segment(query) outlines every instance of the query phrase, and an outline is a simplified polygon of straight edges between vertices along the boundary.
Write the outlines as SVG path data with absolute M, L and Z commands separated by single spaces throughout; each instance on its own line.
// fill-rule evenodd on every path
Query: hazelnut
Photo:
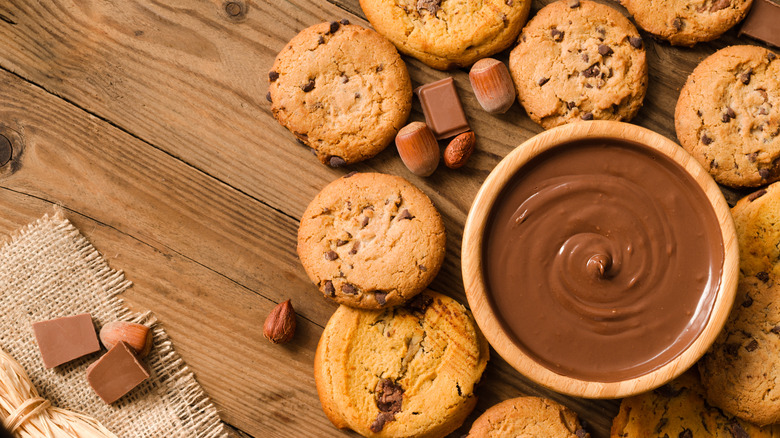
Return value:
M 264 336 L 273 343 L 280 344 L 289 342 L 293 337 L 296 327 L 296 315 L 290 300 L 288 300 L 275 306 L 266 319 L 263 328 Z
M 469 77 L 472 88 L 478 101 L 485 111 L 494 114 L 504 113 L 511 107 L 515 100 L 516 94 L 513 82 L 508 70 L 505 64 L 498 60 L 490 58 L 485 58 L 476 62 L 470 70 Z
M 473 152 L 475 144 L 475 135 L 472 131 L 468 131 L 457 136 L 449 143 L 444 152 L 443 156 L 445 165 L 449 168 L 453 169 L 457 169 L 464 166 Z
M 431 175 L 437 167 L 439 162 L 439 148 L 438 143 L 433 133 L 425 123 L 419 122 L 412 122 L 401 129 L 396 136 L 395 141 L 400 157 L 409 170 L 416 175 L 425 177 Z
M 100 340 L 104 347 L 109 350 L 122 341 L 126 343 L 140 358 L 146 357 L 150 351 L 152 346 L 152 332 L 150 328 L 142 324 L 135 323 L 124 321 L 114 321 L 104 325 L 101 329 L 99 334 Z

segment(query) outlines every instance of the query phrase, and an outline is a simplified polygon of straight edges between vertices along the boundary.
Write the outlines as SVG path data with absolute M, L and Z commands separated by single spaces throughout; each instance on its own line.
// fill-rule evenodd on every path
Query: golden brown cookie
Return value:
M 502 438 L 531 437 L 560 438 L 589 438 L 590 434 L 582 428 L 576 414 L 567 408 L 551 400 L 538 397 L 519 397 L 502 402 L 491 407 L 474 422 L 467 437 L 472 438 Z
M 375 31 L 342 22 L 321 23 L 305 29 L 292 39 L 278 55 L 269 74 L 269 96 L 274 117 L 303 143 L 314 149 L 321 162 L 335 167 L 368 159 L 380 152 L 390 143 L 407 119 L 411 109 L 412 92 L 410 79 L 405 65 L 393 45 Z
M 302 216 L 298 236 L 298 253 L 302 264 L 310 278 L 326 296 L 340 303 L 355 307 L 374 309 L 398 305 L 424 290 L 438 273 L 444 259 L 446 239 L 444 225 L 438 212 L 428 197 L 421 191 L 401 177 L 376 173 L 353 173 L 338 179 L 327 186 L 312 201 Z
M 725 411 L 756 424 L 763 425 L 780 422 L 780 387 L 776 383 L 780 375 L 780 287 L 778 283 L 778 247 L 780 236 L 780 183 L 775 183 L 740 200 L 732 210 L 736 226 L 741 258 L 740 266 L 741 274 L 734 306 L 725 327 L 708 352 L 699 362 L 699 369 L 709 402 Z
M 692 46 L 696 43 L 715 39 L 739 22 L 745 17 L 753 0 L 621 0 L 621 4 L 626 7 L 640 27 L 655 35 L 669 41 L 672 45 Z
M 479 59 L 490 56 L 507 48 L 514 42 L 528 16 L 531 0 L 360 0 L 360 4 L 366 16 L 376 30 L 393 42 L 401 52 L 414 57 L 434 68 L 442 70 L 458 67 L 467 67 Z
M 731 46 L 718 51 L 701 62 L 693 71 L 682 90 L 675 110 L 675 124 L 677 136 L 682 146 L 696 158 L 719 183 L 734 186 L 754 187 L 780 179 L 780 62 L 772 51 L 756 46 Z
M 522 31 L 519 44 L 510 53 L 509 66 L 517 91 L 519 100 L 532 120 L 548 129 L 565 123 L 587 120 L 630 120 L 641 107 L 646 91 L 648 77 L 644 44 L 635 27 L 614 8 L 587 0 L 577 1 L 562 0 L 550 4 L 541 9 Z
M 681 438 L 708 437 L 717 438 L 780 438 L 780 426 L 759 427 L 724 413 L 706 402 L 704 396 L 704 389 L 695 370 L 690 370 L 673 381 L 653 391 L 624 399 L 621 404 L 619 412 L 612 424 L 611 438 L 664 438 L 668 437 Z
M 367 437 L 443 437 L 458 428 L 475 405 L 474 385 L 479 381 L 488 359 L 488 345 L 467 309 L 451 298 L 429 290 L 420 294 L 404 306 L 386 310 L 372 311 L 340 306 L 325 327 L 316 352 L 314 370 L 317 389 L 325 413 L 337 428 L 349 428 Z

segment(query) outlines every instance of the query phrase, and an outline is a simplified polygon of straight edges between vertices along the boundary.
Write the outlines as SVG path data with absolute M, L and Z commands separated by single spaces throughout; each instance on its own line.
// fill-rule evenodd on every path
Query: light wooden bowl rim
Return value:
M 739 253 L 734 222 L 727 204 L 719 187 L 698 162 L 680 146 L 663 136 L 648 129 L 627 123 L 611 121 L 590 121 L 565 125 L 545 131 L 529 139 L 506 156 L 487 177 L 473 203 L 465 225 L 461 255 L 463 280 L 468 301 L 477 323 L 492 346 L 516 370 L 538 384 L 564 394 L 588 398 L 621 398 L 654 389 L 677 377 L 694 364 L 709 348 L 725 324 L 735 298 L 739 265 Z M 483 232 L 494 202 L 505 185 L 525 163 L 542 152 L 554 147 L 574 141 L 595 138 L 605 138 L 629 141 L 645 145 L 670 158 L 686 170 L 702 189 L 712 205 L 720 225 L 724 251 L 724 262 L 720 285 L 714 301 L 711 315 L 702 332 L 689 347 L 673 360 L 659 368 L 639 377 L 617 382 L 599 382 L 582 380 L 559 374 L 538 363 L 524 353 L 504 331 L 488 299 L 482 269 Z

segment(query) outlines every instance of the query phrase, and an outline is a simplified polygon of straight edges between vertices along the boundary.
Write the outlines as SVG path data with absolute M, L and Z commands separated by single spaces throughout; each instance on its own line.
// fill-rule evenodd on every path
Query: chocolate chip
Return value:
M 762 168 L 758 170 L 760 177 L 765 180 L 769 178 L 771 175 L 771 173 L 769 169 L 765 168 Z
M 323 35 L 319 35 L 318 40 L 318 44 L 321 45 L 325 43 L 325 39 L 324 39 Z
M 589 57 L 587 53 L 583 53 L 581 56 L 581 57 L 584 62 L 588 62 L 589 61 Z
M 331 21 L 329 27 L 329 33 L 334 33 L 338 30 L 340 26 L 339 22 L 335 21 Z
M 269 91 L 266 96 L 266 98 L 268 102 L 272 102 L 272 99 L 270 91 Z
M 349 20 L 344 18 L 344 19 L 339 20 L 339 23 L 343 25 L 349 25 L 350 23 L 350 21 Z
M 568 6 L 571 8 L 576 8 L 580 6 L 580 1 L 578 0 L 568 0 Z
M 677 396 L 682 393 L 682 388 L 675 390 L 670 384 L 666 384 L 654 390 L 655 393 L 663 397 L 672 398 Z
M 748 160 L 752 163 L 756 162 L 758 153 L 757 152 L 753 152 L 753 153 L 747 155 Z
M 678 438 L 693 438 L 693 434 L 691 430 L 687 428 L 681 432 L 679 433 Z
M 724 9 L 730 6 L 731 3 L 730 0 L 716 0 L 712 5 L 709 10 L 711 12 L 716 12 L 720 10 Z
M 546 78 L 546 77 L 538 80 L 538 82 L 537 82 L 539 86 L 542 86 L 548 82 L 550 78 Z
M 425 313 L 427 309 L 433 301 L 433 298 L 428 295 L 424 293 L 420 293 L 409 301 L 405 306 L 412 312 L 423 314 Z
M 347 83 L 349 82 L 349 78 L 345 75 L 342 75 L 340 80 L 342 84 L 343 83 Z
M 753 352 L 754 351 L 758 348 L 758 344 L 757 340 L 753 339 L 749 344 L 745 346 L 745 350 L 749 352 Z
M 355 98 L 357 99 L 361 97 L 361 93 L 357 92 L 354 95 Z
M 683 25 L 683 22 L 681 18 L 678 17 L 674 19 L 672 23 L 673 27 L 678 31 L 682 29 Z
M 355 171 L 351 171 L 343 176 L 343 178 L 349 178 L 357 174 L 359 172 Z
M 635 37 L 631 36 L 633 37 L 629 37 L 629 41 L 630 45 L 636 49 L 641 49 L 643 45 L 643 41 L 641 37 L 637 36 Z
M 767 59 L 770 63 L 778 57 L 773 53 L 771 52 L 767 54 Z
M 379 291 L 375 291 L 374 294 L 375 299 L 379 305 L 385 305 L 386 303 L 387 292 Z
M 273 70 L 272 70 L 270 71 L 269 72 L 269 78 L 270 82 L 272 82 L 276 81 L 279 77 L 279 73 Z
M 706 135 L 708 134 L 704 133 L 703 133 L 701 137 L 701 141 L 704 145 L 708 145 L 712 143 L 713 141 L 713 139 Z
M 343 158 L 336 156 L 332 156 L 329 160 L 329 165 L 332 167 L 340 167 L 346 164 L 346 162 Z
M 381 431 L 385 423 L 394 420 L 395 414 L 401 411 L 402 407 L 404 389 L 390 379 L 386 378 L 379 381 L 374 392 L 376 405 L 380 412 L 376 419 L 370 428 L 375 433 Z
M 426 10 L 430 13 L 435 15 L 440 8 L 441 0 L 418 0 L 416 6 L 419 12 Z
M 385 424 L 389 421 L 394 420 L 394 414 L 386 412 L 380 412 L 375 420 L 369 427 L 372 432 L 377 433 L 381 432 Z
M 357 290 L 354 285 L 353 285 L 349 283 L 344 283 L 341 288 L 341 291 L 346 294 L 351 295 L 355 295 L 357 294 Z
M 350 242 L 347 240 L 338 239 L 336 242 L 336 246 L 339 247 L 340 247 Z
M 384 64 L 380 64 L 380 65 L 376 67 L 375 71 L 378 73 L 383 71 L 384 67 Z
M 774 327 L 769 331 L 775 334 L 780 334 L 780 325 Z
M 358 241 L 356 241 L 353 245 L 352 249 L 349 252 L 350 255 L 356 255 L 360 247 L 360 242 Z
M 335 296 L 335 289 L 331 280 L 326 280 L 324 283 L 323 287 L 323 291 L 327 294 L 332 297 Z
M 736 117 L 736 113 L 735 112 L 731 107 L 727 107 L 726 110 L 726 114 L 732 119 Z
M 607 45 L 601 44 L 603 45 L 599 45 L 598 50 L 599 54 L 603 56 L 608 56 L 612 54 L 613 54 L 613 50 Z
M 747 308 L 751 306 L 752 306 L 753 302 L 752 296 L 751 298 L 749 294 L 746 294 L 746 298 L 745 299 L 742 303 L 742 307 Z
M 730 122 L 731 118 L 728 113 L 729 112 L 727 112 L 722 115 L 722 122 L 726 123 Z
M 724 348 L 726 354 L 730 355 L 731 356 L 736 356 L 738 353 L 740 345 L 735 343 L 730 343 L 732 344 L 726 344 Z
M 744 429 L 736 420 L 732 420 L 732 422 L 728 425 L 728 429 L 731 434 L 733 438 L 750 438 L 749 434 Z
M 418 265 L 418 269 L 423 272 L 427 272 L 427 268 L 423 265 Z
M 699 110 L 697 110 L 697 115 L 698 117 L 702 117 L 703 115 L 701 111 Z
M 551 32 L 552 39 L 557 42 L 558 42 L 562 41 L 564 36 L 564 32 L 557 29 L 552 29 Z
M 751 79 L 751 75 L 753 74 L 753 70 L 754 69 L 750 68 L 746 72 L 741 75 L 740 74 L 740 79 L 743 84 L 747 85 L 749 84 Z
M 594 64 L 582 72 L 583 74 L 586 78 L 590 78 L 598 76 L 600 73 L 600 69 L 598 65 L 599 64 Z
M 361 227 L 363 228 L 367 226 L 369 222 L 369 217 L 365 216 L 361 222 Z
M 308 92 L 314 89 L 315 85 L 315 81 L 313 78 L 309 80 L 309 82 L 303 85 L 301 85 L 301 88 L 304 92 Z
M 586 121 L 595 119 L 592 112 L 587 112 L 581 116 L 581 119 Z
M 409 212 L 408 209 L 404 209 L 397 217 L 399 221 L 402 220 L 406 219 L 410 220 L 414 218 Z
M 337 259 L 338 258 L 338 254 L 334 251 L 331 250 L 331 251 L 326 252 L 325 255 L 326 260 L 332 261 Z
M 567 109 L 571 110 L 572 109 L 576 107 L 576 103 L 573 101 L 566 103 Z
M 767 272 L 761 271 L 757 273 L 756 272 L 755 276 L 757 279 L 765 283 L 769 281 L 769 276 Z M 758 196 L 755 197 L 757 198 L 766 193 L 766 189 L 761 191 L 765 193 L 762 193 Z

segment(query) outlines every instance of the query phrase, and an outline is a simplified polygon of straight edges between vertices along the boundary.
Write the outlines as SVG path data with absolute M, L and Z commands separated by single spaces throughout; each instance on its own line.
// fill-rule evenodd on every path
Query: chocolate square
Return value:
M 744 21 L 742 26 L 739 32 L 739 36 L 746 35 L 750 37 L 758 39 L 776 47 L 780 47 L 780 16 L 780 5 L 770 0 L 753 0 L 750 12 Z
M 90 313 L 85 313 L 77 315 L 33 323 L 32 328 L 35 335 L 44 365 L 48 369 L 100 350 L 97 336 Z
M 453 78 L 449 77 L 441 80 L 420 86 L 415 91 L 421 102 L 427 126 L 433 131 L 437 140 L 448 138 L 469 130 L 469 125 L 455 87 Z
M 149 378 L 149 373 L 130 348 L 125 342 L 120 342 L 99 359 L 88 367 L 86 371 L 88 382 L 95 392 L 105 403 L 110 404 L 121 398 L 144 381 Z

